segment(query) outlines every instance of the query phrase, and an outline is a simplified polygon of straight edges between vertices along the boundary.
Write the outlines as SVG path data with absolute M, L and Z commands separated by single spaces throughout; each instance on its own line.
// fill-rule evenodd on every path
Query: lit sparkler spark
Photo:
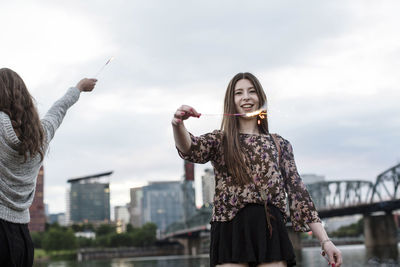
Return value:
M 267 108 L 266 109 L 266 104 L 264 104 L 261 108 L 253 112 L 243 114 L 243 116 L 248 117 L 253 117 L 258 116 L 262 117 L 262 119 L 266 116 Z
M 98 76 L 103 70 L 114 58 L 115 57 L 112 57 L 102 66 L 94 77 L 97 78 Z
M 245 113 L 235 113 L 231 114 L 227 113 L 219 114 L 203 114 L 202 112 L 202 117 L 203 115 L 208 116 L 235 116 L 250 117 L 254 117 L 258 116 L 261 118 L 259 119 L 264 119 L 266 117 L 267 113 L 266 109 L 266 105 L 263 105 L 261 108 L 253 112 Z

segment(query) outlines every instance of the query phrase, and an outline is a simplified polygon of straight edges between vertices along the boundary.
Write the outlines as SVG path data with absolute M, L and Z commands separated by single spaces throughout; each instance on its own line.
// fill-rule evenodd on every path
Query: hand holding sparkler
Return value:
M 174 126 L 178 126 L 184 123 L 182 122 L 190 117 L 196 117 L 198 118 L 202 115 L 196 111 L 193 107 L 187 105 L 183 105 L 177 109 L 172 120 L 172 125 Z
M 97 80 L 97 79 L 92 78 L 90 79 L 88 78 L 84 78 L 78 82 L 76 86 L 81 92 L 89 92 L 93 90 L 96 84 Z

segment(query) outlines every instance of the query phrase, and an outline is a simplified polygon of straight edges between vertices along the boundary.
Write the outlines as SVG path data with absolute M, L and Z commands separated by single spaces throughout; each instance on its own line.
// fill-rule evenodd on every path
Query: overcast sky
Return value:
M 65 211 L 67 179 L 112 170 L 111 183 L 111 206 L 129 203 L 129 188 L 146 185 L 148 181 L 182 179 L 183 164 L 174 147 L 170 121 L 175 110 L 182 104 L 192 105 L 201 113 L 217 113 L 222 111 L 224 94 L 229 81 L 237 72 L 248 71 L 256 75 L 264 86 L 268 99 L 270 131 L 280 134 L 292 143 L 299 172 L 325 175 L 327 180 L 350 179 L 374 180 L 379 173 L 400 162 L 400 74 L 400 22 L 398 1 L 238 1 L 232 0 L 204 1 L 121 1 L 77 1 L 0 1 L 0 67 L 10 67 L 22 76 L 36 101 L 40 114 L 44 115 L 53 102 L 81 78 L 94 76 L 111 56 L 116 57 L 99 76 L 98 85 L 93 93 L 81 95 L 80 100 L 70 110 L 51 144 L 49 153 L 45 160 L 45 200 L 52 213 Z M 186 127 L 196 136 L 219 128 L 221 117 L 203 117 L 187 121 Z M 196 165 L 197 190 L 204 169 L 212 165 Z M 198 190 L 197 203 L 201 204 L 201 195 Z

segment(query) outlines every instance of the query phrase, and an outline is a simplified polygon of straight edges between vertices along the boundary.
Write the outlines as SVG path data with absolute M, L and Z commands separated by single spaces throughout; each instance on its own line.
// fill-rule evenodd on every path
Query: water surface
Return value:
M 33 267 L 118 267 L 209 267 L 209 260 L 208 255 L 200 255 L 195 257 L 189 256 L 173 256 L 153 257 L 131 258 L 78 262 L 74 261 L 59 261 L 43 263 L 35 263 Z M 400 267 L 400 262 L 398 258 L 395 260 L 390 258 L 390 254 L 382 255 L 376 255 L 366 250 L 365 245 L 351 245 L 347 246 L 337 246 L 342 252 L 344 262 L 343 267 L 349 266 L 356 267 L 362 266 L 381 267 Z M 303 248 L 300 254 L 298 254 L 297 259 L 298 266 L 307 267 L 315 267 L 328 266 L 327 261 L 320 254 L 320 249 L 315 247 L 311 248 Z

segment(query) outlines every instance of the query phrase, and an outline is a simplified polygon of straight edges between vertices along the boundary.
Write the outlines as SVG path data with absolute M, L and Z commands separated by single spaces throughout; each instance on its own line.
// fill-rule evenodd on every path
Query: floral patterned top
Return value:
M 276 139 L 280 147 L 281 155 L 279 160 L 278 152 L 271 134 L 263 134 L 259 135 L 249 134 L 240 134 L 240 142 L 250 162 L 250 168 L 254 182 L 243 186 L 235 184 L 233 177 L 228 173 L 224 158 L 224 154 L 222 142 L 223 138 L 223 133 L 220 129 L 215 131 L 196 137 L 190 134 L 192 144 L 188 153 L 184 154 L 178 150 L 180 156 L 184 159 L 196 163 L 204 163 L 211 161 L 214 168 L 216 188 L 215 188 L 214 203 L 212 221 L 217 222 L 231 221 L 239 210 L 249 203 L 257 203 L 264 204 L 259 190 L 265 191 L 268 203 L 278 207 L 285 215 L 287 206 L 286 201 L 286 194 L 289 200 L 289 206 L 291 222 L 295 231 L 309 231 L 308 223 L 317 222 L 321 222 L 313 202 L 308 192 L 297 171 L 294 158 L 291 143 L 277 134 Z

